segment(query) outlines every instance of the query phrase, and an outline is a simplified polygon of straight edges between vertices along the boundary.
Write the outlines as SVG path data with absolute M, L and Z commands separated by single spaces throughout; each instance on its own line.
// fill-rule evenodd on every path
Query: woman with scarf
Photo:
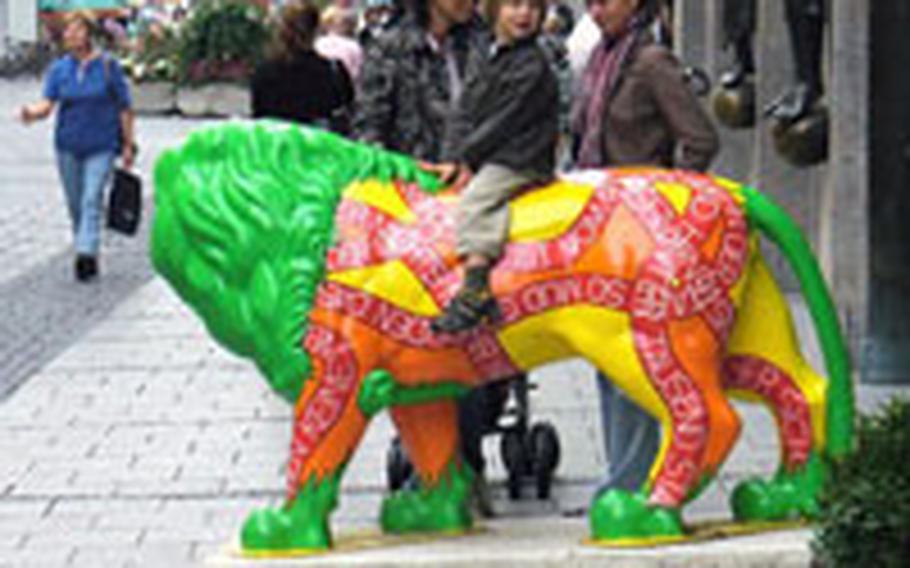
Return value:
M 587 13 L 600 29 L 603 37 L 593 50 L 580 82 L 572 115 L 576 168 L 591 168 L 630 166 L 654 166 L 701 171 L 706 169 L 718 151 L 718 139 L 715 129 L 685 80 L 684 70 L 669 48 L 656 42 L 650 30 L 659 5 L 656 0 L 587 0 Z M 659 446 L 659 430 L 656 421 L 623 396 L 604 377 L 599 377 L 603 428 L 609 471 L 597 493 L 614 488 L 635 491 L 643 485 Z

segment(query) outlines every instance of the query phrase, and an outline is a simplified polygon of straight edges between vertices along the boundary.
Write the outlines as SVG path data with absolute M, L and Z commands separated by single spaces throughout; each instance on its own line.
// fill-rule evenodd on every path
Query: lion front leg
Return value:
M 381 520 L 383 530 L 392 533 L 427 532 L 457 532 L 469 529 L 472 523 L 468 502 L 474 475 L 469 466 L 460 459 L 456 405 L 453 399 L 410 406 L 392 407 L 391 413 L 404 445 L 420 479 L 420 488 L 400 491 L 387 496 L 382 505 Z
M 329 517 L 337 502 L 338 491 L 344 467 L 357 447 L 367 424 L 367 418 L 358 403 L 358 390 L 365 366 L 358 360 L 352 347 L 342 335 L 328 328 L 312 325 L 307 336 L 306 347 L 313 360 L 314 371 L 304 388 L 295 409 L 295 419 L 287 475 L 287 499 L 282 507 L 255 511 L 246 520 L 240 534 L 244 552 L 260 553 L 329 548 L 332 544 Z

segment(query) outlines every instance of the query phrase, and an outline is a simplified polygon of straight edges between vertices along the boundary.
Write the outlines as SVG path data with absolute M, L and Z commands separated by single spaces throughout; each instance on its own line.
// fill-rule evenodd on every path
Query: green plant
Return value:
M 175 82 L 178 78 L 178 38 L 173 28 L 156 24 L 148 27 L 138 34 L 135 51 L 123 62 L 124 67 L 134 81 L 138 82 L 151 81 L 160 81 Z
M 858 450 L 832 465 L 831 472 L 825 484 L 821 501 L 820 521 L 812 546 L 816 560 L 826 568 L 853 567 L 859 566 L 880 568 L 905 567 L 910 557 L 910 469 L 907 462 L 910 455 L 910 400 L 894 399 L 876 414 L 861 416 L 857 430 Z
M 269 33 L 265 14 L 259 6 L 239 0 L 207 0 L 194 6 L 191 16 L 182 27 L 178 49 L 179 76 L 182 82 L 201 83 L 213 81 L 245 81 L 262 56 Z

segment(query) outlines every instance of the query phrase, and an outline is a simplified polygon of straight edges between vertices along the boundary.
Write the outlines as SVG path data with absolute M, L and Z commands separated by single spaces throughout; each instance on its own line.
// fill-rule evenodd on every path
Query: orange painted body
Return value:
M 700 174 L 659 170 L 598 171 L 584 181 L 567 181 L 518 197 L 513 204 L 510 242 L 493 275 L 493 287 L 505 317 L 499 325 L 452 337 L 432 335 L 428 325 L 458 288 L 461 276 L 454 252 L 453 215 L 454 196 L 434 196 L 400 183 L 349 188 L 336 214 L 338 242 L 328 255 L 328 275 L 319 290 L 305 343 L 316 368 L 299 401 L 289 480 L 291 490 L 304 480 L 336 471 L 351 455 L 368 422 L 356 406 L 356 391 L 365 373 L 378 368 L 386 369 L 404 386 L 454 381 L 473 386 L 563 358 L 586 357 L 664 425 L 664 442 L 651 474 L 651 501 L 677 507 L 703 477 L 717 471 L 739 434 L 739 421 L 724 389 L 731 388 L 766 402 L 776 411 L 782 431 L 798 432 L 782 445 L 784 465 L 794 468 L 804 463 L 813 444 L 821 443 L 821 430 L 810 410 L 820 405 L 817 377 L 805 370 L 795 342 L 787 344 L 783 361 L 769 361 L 757 348 L 767 330 L 757 323 L 731 342 L 737 313 L 749 299 L 750 273 L 763 268 L 734 187 L 728 182 Z M 435 480 L 457 454 L 454 402 L 444 402 L 392 409 L 392 415 L 417 469 L 427 481 Z M 771 390 L 759 380 L 770 369 L 780 371 Z M 762 296 L 780 296 L 776 286 L 762 277 Z

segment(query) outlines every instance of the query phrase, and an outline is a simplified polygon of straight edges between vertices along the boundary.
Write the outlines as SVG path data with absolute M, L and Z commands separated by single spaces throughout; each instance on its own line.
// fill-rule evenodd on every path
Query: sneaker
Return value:
M 446 333 L 451 334 L 466 331 L 485 323 L 493 323 L 501 318 L 500 311 L 497 303 L 489 289 L 480 290 L 462 289 L 445 308 L 443 314 L 431 321 L 431 330 L 438 334 Z

